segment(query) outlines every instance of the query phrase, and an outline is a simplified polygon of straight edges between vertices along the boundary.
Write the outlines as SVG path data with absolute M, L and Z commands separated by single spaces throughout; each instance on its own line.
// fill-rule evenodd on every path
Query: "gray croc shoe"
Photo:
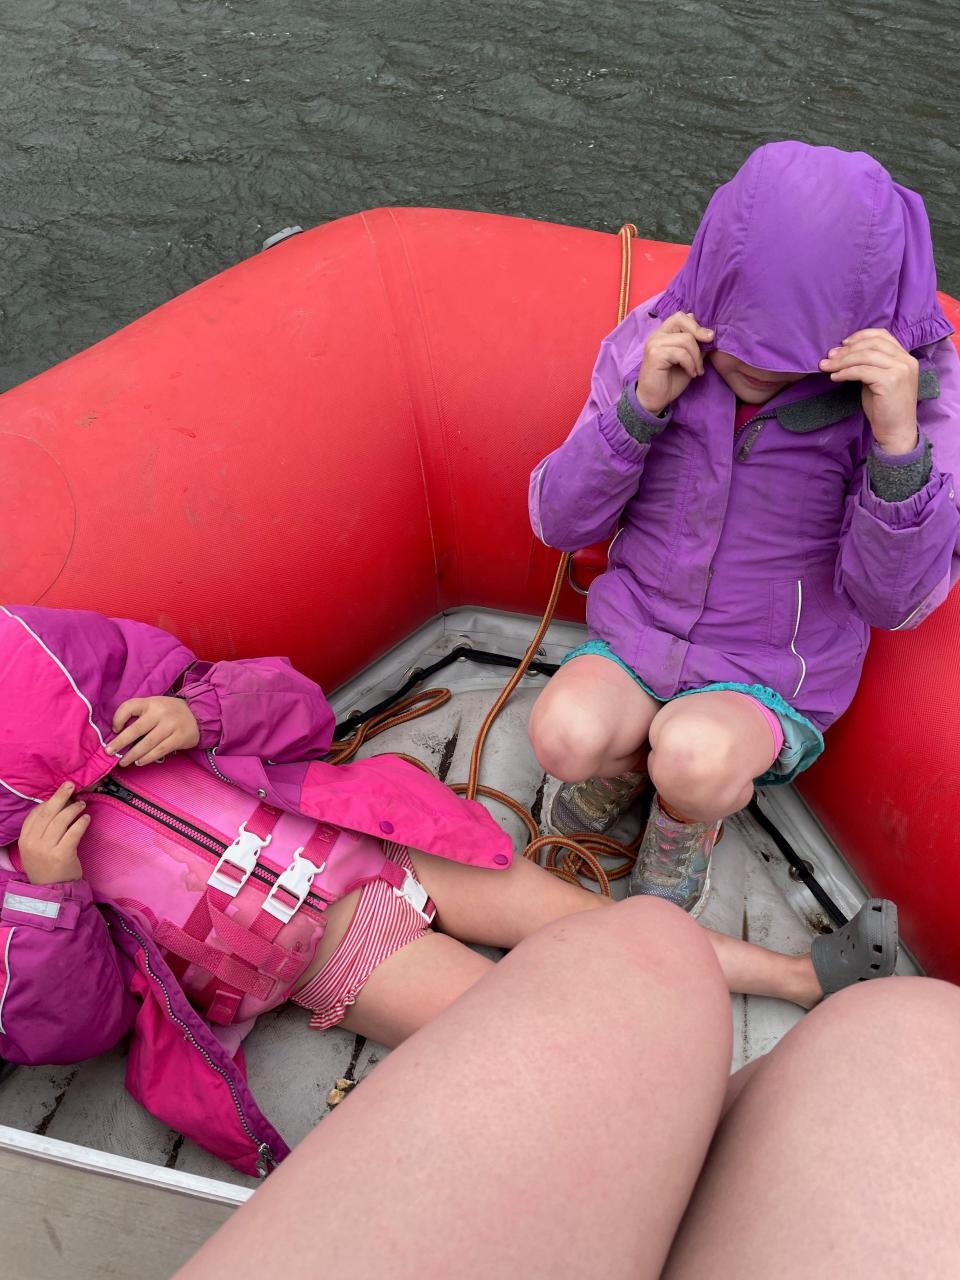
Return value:
M 894 973 L 898 949 L 898 913 L 896 905 L 890 900 L 874 898 L 867 901 L 850 921 L 830 934 L 817 937 L 812 943 L 811 956 L 816 976 L 825 996 L 859 982 L 881 977 L 889 977 Z

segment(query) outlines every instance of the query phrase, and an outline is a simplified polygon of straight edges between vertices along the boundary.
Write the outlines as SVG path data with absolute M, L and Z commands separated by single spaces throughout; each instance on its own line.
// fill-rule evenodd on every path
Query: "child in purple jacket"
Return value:
M 957 575 L 958 513 L 954 477 L 960 465 L 960 377 L 949 325 L 937 302 L 931 240 L 923 203 L 867 155 L 786 142 L 761 147 L 711 200 L 684 266 L 665 292 L 638 306 L 603 343 L 586 406 L 566 441 L 534 469 L 529 508 L 535 533 L 548 545 L 570 552 L 614 535 L 607 570 L 591 586 L 587 605 L 588 641 L 570 654 L 533 709 L 529 732 L 540 763 L 562 783 L 545 810 L 548 830 L 608 831 L 651 777 L 658 790 L 630 890 L 668 899 L 697 914 L 708 894 L 711 853 L 723 818 L 748 804 L 755 784 L 787 783 L 823 751 L 823 732 L 845 711 L 857 687 L 871 628 L 914 628 L 943 601 Z

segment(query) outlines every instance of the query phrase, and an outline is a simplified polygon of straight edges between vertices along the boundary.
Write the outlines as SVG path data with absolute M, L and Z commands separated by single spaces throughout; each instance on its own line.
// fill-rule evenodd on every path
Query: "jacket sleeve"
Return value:
M 659 322 L 647 313 L 653 299 L 636 308 L 604 341 L 593 373 L 589 398 L 566 441 L 537 465 L 531 476 L 529 491 L 529 514 L 534 533 L 545 545 L 572 552 L 611 536 L 625 506 L 636 491 L 652 441 L 667 425 L 672 414 L 669 409 L 660 417 L 648 413 L 636 399 L 635 386 L 646 336 Z
M 138 1004 L 128 991 L 118 955 L 106 923 L 92 899 L 90 886 L 83 881 L 37 886 L 18 876 L 0 873 L 0 1056 L 20 1064 L 66 1064 L 78 1062 L 111 1049 L 133 1024 Z
M 187 701 L 200 727 L 200 746 L 236 756 L 255 756 L 274 763 L 289 763 L 324 756 L 330 748 L 335 723 L 333 713 L 319 685 L 297 671 L 286 658 L 267 658 L 195 664 L 184 676 L 178 693 Z
M 915 628 L 941 603 L 960 574 L 960 518 L 954 477 L 960 473 L 960 361 L 950 339 L 944 339 L 930 350 L 929 356 L 939 381 L 939 397 L 918 403 L 920 442 L 914 453 L 893 458 L 874 447 L 868 460 L 858 469 L 848 498 L 836 571 L 836 591 L 847 597 L 867 624 L 886 630 Z

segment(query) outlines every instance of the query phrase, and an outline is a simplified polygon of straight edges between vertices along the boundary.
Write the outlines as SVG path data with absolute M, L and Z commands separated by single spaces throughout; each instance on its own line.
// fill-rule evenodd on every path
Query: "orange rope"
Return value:
M 541 850 L 547 849 L 544 865 L 563 878 L 576 882 L 579 875 L 595 881 L 605 896 L 610 896 L 610 878 L 621 878 L 629 873 L 636 859 L 636 850 L 622 845 L 608 837 L 597 837 L 587 833 L 578 833 L 577 837 L 538 836 L 532 815 L 521 814 L 535 837 L 524 851 L 524 856 L 536 861 Z M 562 553 L 546 608 L 537 630 L 517 668 L 484 719 L 473 748 L 465 796 L 474 800 L 479 792 L 514 808 L 516 804 L 502 793 L 479 787 L 480 761 L 487 737 L 493 724 L 528 669 L 554 617 L 560 594 L 567 576 L 570 554 Z M 621 264 L 616 323 L 622 322 L 629 309 L 632 260 L 632 240 L 639 234 L 634 224 L 624 224 L 618 232 L 621 254 Z M 624 862 L 612 872 L 606 872 L 596 855 L 621 856 Z M 563 859 L 557 862 L 557 848 L 568 850 Z
M 543 857 L 542 865 L 562 879 L 577 884 L 584 878 L 593 881 L 604 896 L 611 896 L 610 881 L 628 876 L 634 864 L 640 836 L 627 846 L 607 836 L 577 832 L 575 836 L 541 835 L 531 813 L 507 793 L 479 784 L 481 757 L 490 729 L 532 662 L 553 619 L 567 574 L 571 554 L 562 553 L 545 612 L 521 661 L 485 717 L 473 746 L 467 783 L 451 784 L 451 790 L 473 801 L 478 795 L 505 805 L 524 822 L 531 838 L 523 852 L 524 857 L 537 862 Z M 431 689 L 412 696 L 372 718 L 359 728 L 353 736 L 335 749 L 329 758 L 330 763 L 340 764 L 351 758 L 364 742 L 391 728 L 436 710 L 452 698 L 449 689 Z M 629 308 L 632 258 L 632 240 L 638 233 L 634 224 L 623 224 L 618 233 L 621 255 L 617 318 L 618 325 L 624 319 Z M 403 759 L 427 772 L 431 772 L 426 765 L 413 757 L 404 755 Z M 611 870 L 601 864 L 600 857 L 621 859 Z

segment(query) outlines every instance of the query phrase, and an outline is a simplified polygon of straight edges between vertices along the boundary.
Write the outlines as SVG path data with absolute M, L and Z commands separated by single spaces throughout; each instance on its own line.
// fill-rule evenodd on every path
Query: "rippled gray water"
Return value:
M 902 181 L 924 192 L 933 223 L 943 288 L 960 293 L 960 211 L 957 198 L 958 0 L 878 0 L 856 4 L 611 0 L 387 0 L 0 0 L 0 388 L 7 387 L 78 350 L 184 289 L 258 249 L 264 236 L 294 220 L 306 226 L 384 202 L 468 207 L 611 229 L 629 218 L 651 237 L 689 240 L 710 191 L 761 141 L 785 136 L 871 151 Z

